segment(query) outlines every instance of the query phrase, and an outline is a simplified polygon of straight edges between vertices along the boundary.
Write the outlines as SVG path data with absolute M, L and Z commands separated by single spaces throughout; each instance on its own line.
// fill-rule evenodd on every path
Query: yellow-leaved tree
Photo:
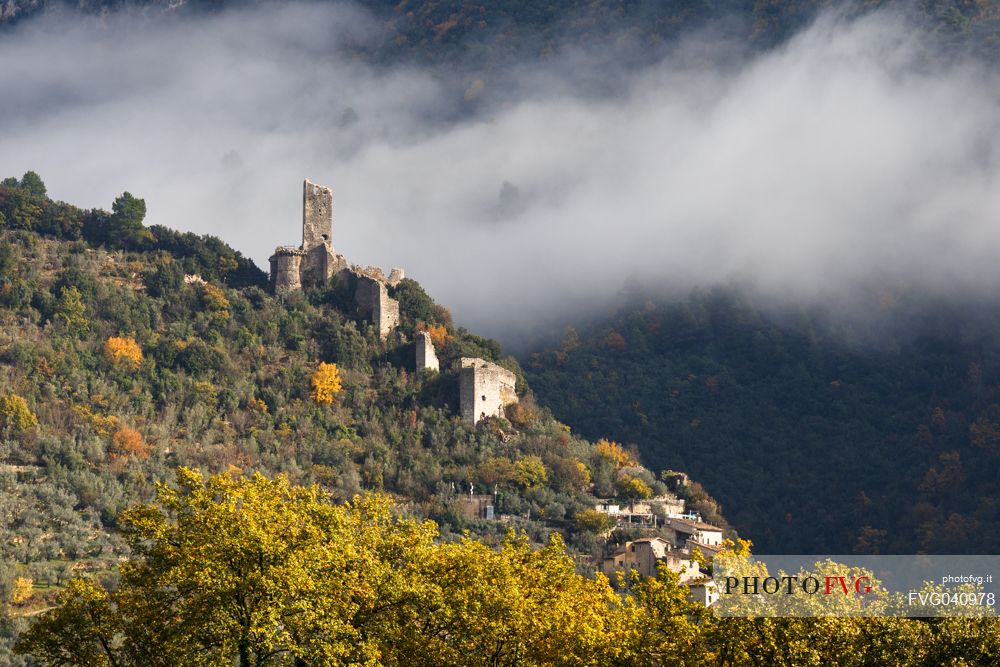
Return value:
M 198 471 L 180 469 L 176 486 L 159 485 L 156 504 L 134 507 L 121 514 L 119 522 L 134 558 L 120 567 L 121 583 L 112 591 L 92 582 L 76 580 L 63 594 L 60 606 L 44 615 L 21 639 L 17 650 L 37 657 L 44 664 L 81 665 L 250 665 L 292 664 L 292 657 L 311 665 L 377 664 L 384 616 L 403 602 L 418 598 L 418 565 L 436 535 L 433 525 L 394 516 L 389 498 L 376 495 L 345 506 L 330 503 L 316 487 L 295 487 L 281 477 L 271 480 L 258 474 L 248 479 L 224 473 L 205 479 Z
M 420 605 L 401 607 L 394 615 L 394 628 L 383 648 L 383 664 L 419 667 L 437 667 L 441 665 L 595 665 L 623 664 L 636 640 L 632 627 L 632 615 L 601 574 L 592 579 L 578 575 L 558 533 L 554 533 L 548 545 L 534 550 L 525 536 L 510 533 L 498 551 L 469 538 L 435 547 L 424 564 L 429 584 Z
M 548 478 L 547 470 L 541 457 L 535 455 L 531 455 L 522 458 L 515 462 L 514 466 L 515 474 L 515 481 L 525 488 L 532 488 L 544 484 Z
M 499 549 L 468 539 L 442 544 L 434 523 L 401 516 L 388 496 L 372 495 L 341 506 L 333 503 L 316 487 L 295 487 L 282 478 L 220 474 L 206 479 L 200 472 L 181 468 L 175 486 L 159 485 L 155 504 L 131 508 L 118 519 L 133 556 L 120 566 L 120 582 L 111 590 L 91 580 L 71 580 L 57 606 L 39 617 L 19 639 L 15 650 L 48 665 L 113 665 L 120 667 L 171 665 L 373 665 L 438 667 L 442 665 L 636 665 L 648 662 L 639 651 L 655 650 L 669 660 L 698 630 L 685 624 L 692 606 L 683 604 L 684 590 L 662 584 L 648 591 L 653 608 L 646 610 L 616 594 L 603 575 L 590 578 L 578 574 L 557 533 L 544 548 L 533 548 L 526 536 L 510 532 Z M 662 608 L 677 599 L 679 608 Z
M 595 445 L 595 452 L 597 456 L 610 462 L 617 469 L 634 467 L 638 466 L 637 459 L 618 443 L 604 439 L 600 439 Z
M 16 577 L 10 592 L 10 602 L 15 605 L 19 605 L 25 603 L 31 598 L 33 591 L 33 579 L 26 577 Z
M 0 419 L 5 430 L 20 432 L 36 427 L 38 422 L 36 415 L 31 411 L 26 401 L 22 396 L 15 394 L 8 394 L 0 398 Z
M 104 346 L 104 355 L 109 361 L 118 366 L 132 369 L 136 369 L 141 364 L 143 357 L 141 348 L 133 338 L 129 337 L 120 337 L 112 336 L 107 339 Z
M 230 309 L 231 305 L 223 290 L 209 283 L 201 283 L 202 302 L 205 308 L 214 319 L 225 320 L 230 318 Z
M 67 331 L 74 334 L 82 334 L 89 330 L 90 326 L 86 313 L 86 308 L 82 300 L 82 295 L 76 286 L 69 286 L 61 288 L 59 296 L 56 302 L 53 319 Z
M 617 482 L 618 493 L 623 497 L 633 501 L 637 500 L 650 499 L 653 495 L 653 489 L 642 479 L 634 475 L 624 474 Z
M 339 371 L 336 364 L 332 363 L 321 362 L 316 370 L 313 374 L 311 379 L 312 387 L 311 397 L 314 402 L 318 404 L 331 404 L 336 396 L 342 390 L 342 385 Z

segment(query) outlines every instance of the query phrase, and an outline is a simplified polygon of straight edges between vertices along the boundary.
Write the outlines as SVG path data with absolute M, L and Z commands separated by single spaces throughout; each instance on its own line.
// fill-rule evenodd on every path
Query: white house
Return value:
M 719 599 L 719 594 L 718 589 L 713 579 L 708 577 L 697 577 L 683 582 L 689 589 L 689 593 L 693 600 L 702 604 L 707 607 L 710 606 Z
M 698 546 L 702 548 L 720 547 L 722 540 L 722 528 L 701 522 L 682 518 L 667 518 L 665 523 L 668 533 L 672 535 L 670 541 L 673 547 L 677 549 Z M 709 549 L 716 552 L 718 549 Z

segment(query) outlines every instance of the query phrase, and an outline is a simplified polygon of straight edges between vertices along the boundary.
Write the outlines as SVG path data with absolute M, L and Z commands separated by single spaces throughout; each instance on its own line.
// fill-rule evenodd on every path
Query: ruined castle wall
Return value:
M 361 314 L 368 316 L 373 311 L 379 290 L 379 283 L 375 280 L 367 276 L 354 274 L 357 275 L 357 284 L 355 292 L 355 301 Z
M 379 288 L 377 292 L 372 314 L 372 320 L 378 329 L 379 335 L 382 339 L 386 338 L 391 331 L 398 327 L 400 320 L 399 302 L 389 297 L 386 286 L 381 283 L 377 283 Z
M 304 180 L 303 187 L 302 245 L 297 248 L 280 246 L 270 260 L 270 285 L 273 293 L 327 285 L 333 276 L 346 271 L 350 276 L 367 277 L 368 282 L 359 284 L 355 296 L 360 311 L 377 325 L 383 337 L 399 324 L 398 303 L 385 293 L 385 283 L 394 286 L 403 279 L 403 270 L 395 267 L 387 280 L 380 268 L 351 266 L 343 255 L 336 254 L 332 244 L 332 189 Z
M 435 351 L 434 345 L 429 334 L 425 331 L 417 332 L 415 337 L 416 359 L 416 363 L 415 367 L 418 372 L 423 369 L 431 369 L 435 371 L 439 371 L 439 361 Z
M 390 332 L 398 326 L 400 321 L 399 302 L 389 297 L 386 285 L 380 281 L 366 275 L 358 276 L 355 298 L 360 313 L 369 317 L 378 330 L 380 338 L 384 339 Z
M 484 418 L 491 416 L 503 416 L 503 407 L 519 401 L 515 392 L 516 378 L 512 372 L 497 365 L 479 358 L 462 358 L 460 362 L 459 393 L 461 418 L 466 422 L 474 425 Z
M 389 286 L 394 287 L 398 285 L 405 277 L 405 271 L 400 267 L 392 267 L 389 277 L 386 281 Z
M 302 249 L 307 252 L 319 246 L 325 246 L 332 252 L 332 189 L 305 180 L 303 188 L 303 232 Z
M 304 286 L 322 286 L 326 284 L 333 273 L 332 268 L 336 259 L 329 247 L 325 245 L 319 245 L 307 250 L 304 254 L 301 265 L 301 281 Z

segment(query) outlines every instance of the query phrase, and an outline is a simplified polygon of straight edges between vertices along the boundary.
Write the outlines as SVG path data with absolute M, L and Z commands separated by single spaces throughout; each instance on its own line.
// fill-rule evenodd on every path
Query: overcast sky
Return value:
M 28 20 L 0 37 L 0 177 L 38 170 L 56 199 L 105 208 L 125 189 L 147 200 L 148 222 L 219 236 L 264 267 L 274 246 L 300 242 L 301 180 L 307 178 L 334 188 L 334 247 L 355 263 L 403 267 L 439 301 L 451 307 L 458 322 L 483 333 L 505 337 L 556 307 L 580 308 L 616 294 L 629 276 L 672 288 L 743 279 L 774 295 L 806 299 L 847 289 L 857 278 L 888 271 L 929 283 L 995 291 L 1000 281 L 1000 190 L 997 186 L 1000 113 L 997 80 L 970 63 L 927 68 L 926 48 L 900 19 L 882 14 L 851 24 L 827 17 L 777 52 L 722 65 L 699 49 L 683 49 L 641 71 L 624 72 L 592 55 L 565 53 L 544 64 L 526 63 L 500 84 L 488 80 L 476 112 L 461 115 L 462 75 L 449 82 L 416 67 L 375 68 L 337 54 L 338 39 L 375 40 L 380 29 L 372 18 L 347 5 L 285 5 L 237 11 L 197 21 L 110 19 L 102 24 Z M 585 67 L 624 85 L 607 98 L 577 90 L 566 75 Z

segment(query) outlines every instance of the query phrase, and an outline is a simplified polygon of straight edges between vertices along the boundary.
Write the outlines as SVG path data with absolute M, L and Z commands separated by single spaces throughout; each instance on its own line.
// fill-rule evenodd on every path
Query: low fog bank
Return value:
M 28 20 L 0 41 L 0 176 L 39 171 L 53 196 L 83 206 L 106 206 L 125 189 L 147 200 L 148 222 L 219 236 L 264 266 L 274 246 L 298 242 L 303 177 L 334 187 L 334 247 L 356 263 L 403 267 L 439 301 L 451 307 L 459 325 L 512 342 L 540 326 L 583 316 L 614 301 L 628 279 L 677 291 L 723 282 L 745 284 L 786 304 L 831 298 L 877 276 L 966 293 L 994 294 L 1000 281 L 999 103 L 995 76 L 972 62 L 937 64 L 930 46 L 899 15 L 877 14 L 853 22 L 827 16 L 777 50 L 751 59 L 713 58 L 702 36 L 690 39 L 661 62 L 627 72 L 597 55 L 569 51 L 480 83 L 472 72 L 445 79 L 427 69 L 367 65 L 337 47 L 379 38 L 379 22 L 351 5 L 290 5 L 233 11 L 194 21 L 143 22 L 116 16 L 99 26 Z M 593 83 L 604 77 L 614 94 L 595 96 Z M 586 91 L 571 83 L 585 67 Z

